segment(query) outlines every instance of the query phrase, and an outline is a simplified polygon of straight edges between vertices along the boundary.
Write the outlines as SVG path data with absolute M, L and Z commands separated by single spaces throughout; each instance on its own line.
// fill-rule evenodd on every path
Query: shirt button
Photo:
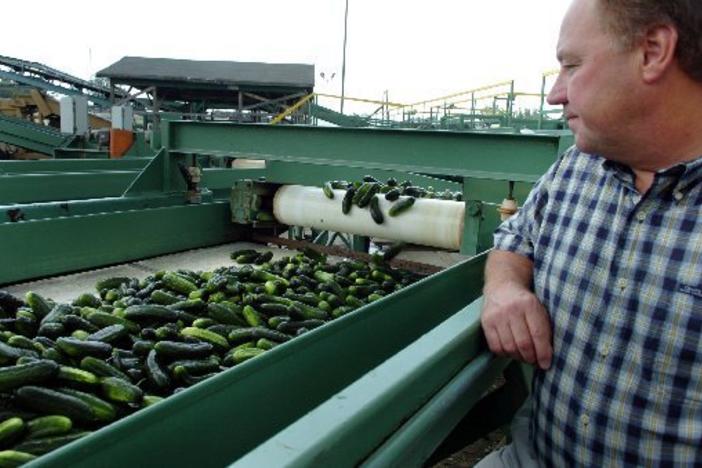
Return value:
M 586 414 L 582 414 L 579 419 L 580 419 L 580 421 L 581 425 L 586 426 L 590 425 L 589 424 L 589 416 Z
M 675 192 L 674 190 L 673 197 L 674 197 L 676 201 L 681 201 L 683 198 L 683 193 L 677 190 Z
M 638 214 L 637 212 L 636 219 L 640 222 L 641 222 L 645 221 L 646 217 L 646 213 L 642 211 L 641 210 Z
M 609 345 L 606 344 L 601 347 L 600 352 L 601 357 L 604 358 L 608 356 L 610 349 L 609 350 Z
M 628 282 L 626 279 L 622 278 L 621 277 L 618 281 L 617 279 L 617 287 L 618 287 L 623 290 L 624 289 L 628 286 Z

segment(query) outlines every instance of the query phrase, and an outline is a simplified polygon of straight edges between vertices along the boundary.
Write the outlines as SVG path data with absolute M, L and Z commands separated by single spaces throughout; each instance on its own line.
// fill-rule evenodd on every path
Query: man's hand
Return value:
M 481 323 L 491 351 L 498 355 L 505 355 L 532 364 L 538 363 L 539 367 L 545 370 L 550 367 L 553 352 L 551 342 L 551 328 L 548 313 L 538 299 L 528 288 L 516 283 L 505 283 L 485 291 L 484 298 L 484 303 L 481 315 Z

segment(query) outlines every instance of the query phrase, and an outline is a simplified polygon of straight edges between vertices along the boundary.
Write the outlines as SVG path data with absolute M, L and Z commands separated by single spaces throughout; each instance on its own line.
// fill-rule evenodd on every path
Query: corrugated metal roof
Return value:
M 131 57 L 124 57 L 117 62 L 98 72 L 96 76 L 109 78 L 116 83 L 128 83 L 135 80 L 142 81 L 152 80 L 224 85 L 249 85 L 312 88 L 314 84 L 314 65 L 302 64 L 275 64 L 251 62 L 216 61 L 203 61 L 157 58 Z

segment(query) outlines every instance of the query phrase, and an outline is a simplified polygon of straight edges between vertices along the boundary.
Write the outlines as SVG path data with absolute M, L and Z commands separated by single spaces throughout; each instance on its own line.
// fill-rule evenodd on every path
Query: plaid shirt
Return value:
M 495 233 L 495 248 L 515 252 L 534 260 L 534 291 L 549 312 L 553 331 L 554 357 L 549 371 L 536 371 L 533 383 L 534 402 L 531 437 L 539 462 L 547 466 L 669 466 L 702 465 L 702 158 L 656 173 L 652 187 L 643 197 L 635 188 L 633 172 L 626 167 L 571 148 L 542 176 L 519 213 L 501 225 Z

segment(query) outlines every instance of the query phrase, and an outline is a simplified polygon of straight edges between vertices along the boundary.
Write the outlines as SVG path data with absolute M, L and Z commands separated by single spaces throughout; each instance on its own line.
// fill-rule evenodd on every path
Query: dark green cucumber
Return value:
M 284 322 L 278 325 L 277 330 L 278 331 L 285 334 L 294 334 L 301 328 L 305 328 L 309 330 L 316 328 L 327 323 L 323 320 L 313 319 L 307 319 L 309 320 L 298 321 L 294 321 Z
M 124 317 L 125 319 L 137 322 L 145 320 L 155 320 L 169 322 L 177 320 L 177 313 L 173 310 L 167 307 L 159 305 L 135 305 L 126 308 L 124 311 Z
M 260 338 L 256 343 L 256 348 L 264 349 L 265 350 L 269 350 L 273 348 L 279 344 L 279 343 L 273 341 L 266 338 Z
M 80 307 L 100 307 L 101 303 L 100 299 L 92 294 L 88 293 L 83 293 L 76 298 L 72 303 L 72 305 Z
M 34 292 L 30 291 L 25 294 L 25 300 L 32 310 L 36 317 L 40 320 L 46 316 L 51 311 L 52 307 L 48 301 L 42 296 Z
M 233 360 L 236 365 L 264 353 L 266 350 L 254 347 L 255 348 L 244 348 L 235 350 L 231 355 Z
M 89 355 L 101 357 L 108 357 L 112 352 L 113 347 L 110 344 L 99 341 L 82 340 L 74 338 L 61 337 L 56 340 L 58 348 L 67 355 L 71 357 L 81 357 Z
M 408 210 L 415 202 L 415 197 L 408 197 L 394 203 L 388 212 L 389 216 L 394 217 Z
M 275 330 L 271 330 L 264 327 L 251 327 L 249 328 L 243 328 L 232 331 L 229 335 L 229 340 L 233 345 L 252 340 L 256 340 L 261 338 L 265 338 L 280 343 L 288 341 L 291 337 L 288 335 Z
M 168 369 L 173 373 L 176 367 L 180 366 L 186 368 L 191 374 L 195 375 L 217 371 L 219 369 L 220 359 L 213 355 L 205 359 L 190 359 L 178 360 L 168 365 Z
M 17 400 L 20 405 L 28 409 L 43 414 L 60 414 L 68 417 L 75 421 L 91 423 L 95 421 L 96 417 L 89 405 L 82 400 L 68 394 L 44 387 L 32 386 L 25 386 L 20 388 L 16 392 Z
M 164 390 L 169 388 L 171 384 L 170 379 L 158 361 L 155 349 L 150 351 L 147 357 L 144 369 L 148 380 L 154 386 L 159 389 Z
M 109 400 L 121 403 L 139 403 L 143 396 L 143 392 L 140 388 L 133 384 L 127 379 L 123 379 L 115 377 L 106 377 L 101 379 L 102 394 Z
M 86 431 L 84 432 L 76 432 L 59 436 L 40 438 L 36 438 L 28 439 L 14 447 L 18 451 L 36 456 L 42 455 L 52 451 L 90 434 L 91 432 Z
M 254 327 L 261 326 L 264 322 L 259 312 L 250 305 L 246 305 L 243 309 L 242 313 L 245 320 L 248 325 Z
M 27 425 L 28 438 L 38 438 L 62 435 L 70 432 L 73 426 L 71 419 L 65 416 L 59 415 L 51 415 L 35 418 L 28 422 Z
M 125 318 L 105 312 L 99 311 L 95 312 L 92 312 L 86 316 L 87 320 L 101 328 L 116 324 L 122 325 L 131 333 L 139 333 L 140 329 L 140 326 L 134 322 Z
M 62 387 L 57 389 L 61 393 L 79 399 L 89 406 L 93 415 L 95 421 L 104 422 L 113 421 L 117 416 L 117 411 L 115 405 L 100 398 L 94 394 L 65 387 Z
M 83 330 L 87 332 L 92 333 L 97 331 L 100 329 L 98 327 L 79 315 L 67 314 L 60 317 L 59 322 L 65 327 L 66 331 Z
M 164 398 L 159 396 L 153 395 L 145 395 L 144 394 L 142 404 L 143 402 L 143 407 L 146 407 L 151 406 L 164 400 Z
M 175 273 L 169 272 L 163 275 L 162 280 L 165 286 L 176 292 L 187 295 L 194 291 L 198 289 L 196 285 L 191 281 L 187 278 L 181 275 Z
M 14 335 L 7 340 L 7 344 L 13 347 L 26 349 L 38 352 L 42 351 L 44 347 L 23 335 Z
M 181 299 L 175 295 L 163 290 L 156 290 L 151 293 L 150 298 L 153 303 L 161 305 L 168 305 L 176 303 L 180 301 Z
M 229 347 L 227 339 L 218 334 L 205 329 L 201 329 L 196 327 L 186 327 L 180 331 L 180 335 L 187 337 L 194 338 L 211 344 L 222 351 L 226 351 Z
M 371 199 L 369 206 L 370 213 L 372 218 L 376 224 L 382 224 L 384 221 L 384 217 L 380 208 L 379 203 L 379 199 L 377 195 L 374 195 Z
M 96 375 L 89 371 L 69 366 L 59 366 L 59 370 L 56 378 L 64 383 L 82 385 L 80 386 L 91 385 L 96 385 L 100 382 Z
M 217 374 L 217 372 L 214 372 L 196 376 L 191 374 L 187 368 L 183 366 L 176 366 L 173 372 L 174 376 L 188 386 L 192 386 Z
M 19 358 L 23 356 L 35 357 L 35 358 L 39 357 L 39 353 L 35 350 L 33 350 L 11 346 L 1 341 L 0 342 L 0 361 L 8 362 L 10 361 L 14 362 Z
M 246 321 L 240 316 L 241 311 L 240 307 L 236 306 L 237 310 L 234 310 L 220 303 L 208 303 L 207 308 L 209 317 L 218 322 L 223 324 L 236 325 L 246 325 Z
M 125 373 L 103 360 L 90 356 L 86 356 L 81 360 L 80 365 L 81 369 L 90 372 L 99 377 L 114 377 L 121 378 L 125 380 L 129 380 L 129 377 Z
M 329 199 L 334 199 L 334 193 L 331 182 L 325 182 L 323 186 L 323 192 L 325 196 Z
M 87 336 L 86 340 L 94 341 L 98 341 L 107 343 L 111 343 L 120 339 L 128 334 L 128 332 L 125 326 L 121 324 L 115 324 L 101 329 Z
M 60 322 L 62 317 L 66 315 L 73 314 L 73 307 L 69 305 L 65 304 L 56 304 L 51 310 L 48 314 L 43 317 L 40 322 L 40 326 L 50 323 L 55 322 Z
M 143 340 L 139 339 L 134 342 L 132 346 L 132 350 L 135 355 L 144 357 L 147 356 L 150 350 L 153 349 L 155 342 L 151 340 Z
M 30 462 L 36 458 L 36 455 L 24 451 L 14 450 L 4 450 L 0 452 L 0 467 L 6 468 L 14 467 L 18 467 L 25 464 Z
M 213 344 L 206 342 L 188 343 L 172 341 L 159 341 L 153 346 L 157 354 L 165 358 L 176 359 L 196 358 L 205 357 L 211 354 L 214 348 Z
M 65 335 L 66 331 L 64 325 L 58 322 L 49 322 L 51 323 L 46 323 L 40 326 L 37 332 L 37 336 L 43 336 L 51 338 L 56 338 Z
M 120 286 L 124 284 L 128 284 L 131 280 L 131 278 L 125 277 L 112 277 L 101 280 L 96 283 L 96 290 L 100 292 L 104 290 L 116 289 L 120 287 Z
M 356 189 L 351 186 L 346 192 L 344 197 L 342 201 L 342 213 L 346 215 L 350 212 L 353 204 L 353 200 L 356 194 Z
M 392 189 L 385 194 L 385 199 L 389 201 L 396 201 L 400 196 L 400 190 L 396 189 Z
M 16 417 L 12 417 L 5 420 L 0 423 L 0 445 L 7 446 L 11 442 L 19 437 L 25 430 L 25 424 L 22 418 Z

